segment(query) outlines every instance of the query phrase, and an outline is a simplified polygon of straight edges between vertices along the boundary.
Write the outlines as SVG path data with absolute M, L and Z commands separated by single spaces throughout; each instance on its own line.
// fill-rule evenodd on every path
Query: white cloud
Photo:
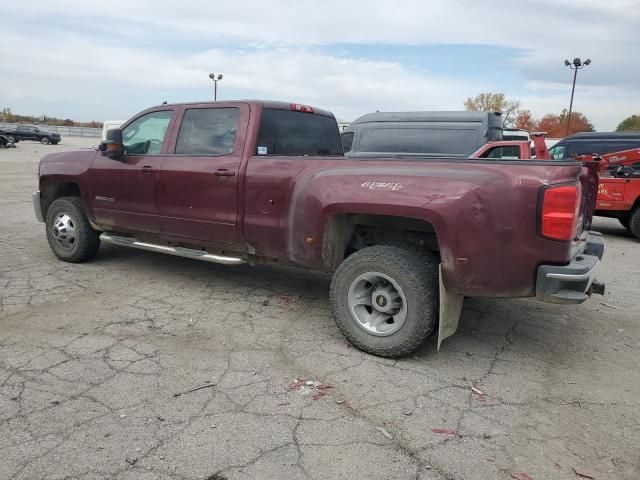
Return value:
M 334 110 L 339 117 L 348 118 L 376 109 L 458 109 L 466 97 L 481 91 L 495 90 L 495 85 L 473 78 L 444 78 L 390 59 L 379 61 L 330 54 L 314 46 L 341 43 L 386 44 L 467 44 L 509 47 L 521 52 L 513 58 L 513 67 L 525 79 L 521 88 L 511 93 L 519 96 L 525 107 L 556 112 L 567 105 L 570 73 L 561 61 L 577 55 L 594 59 L 592 64 L 580 73 L 577 108 L 592 118 L 600 129 L 611 128 L 638 104 L 640 64 L 634 61 L 640 46 L 638 0 L 573 0 L 516 2 L 495 0 L 490 5 L 472 0 L 350 1 L 295 1 L 291 0 L 212 2 L 185 0 L 178 2 L 152 0 L 93 2 L 66 0 L 14 3 L 3 7 L 5 19 L 0 47 L 0 102 L 30 98 L 69 103 L 69 110 L 81 111 L 90 104 L 96 109 L 143 107 L 149 97 L 208 95 L 210 85 L 202 80 L 210 65 L 226 73 L 221 88 L 251 96 L 299 100 Z

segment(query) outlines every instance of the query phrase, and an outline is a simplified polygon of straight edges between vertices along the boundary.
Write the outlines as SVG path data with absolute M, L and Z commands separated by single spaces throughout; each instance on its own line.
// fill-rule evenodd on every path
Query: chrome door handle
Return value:
M 235 176 L 235 171 L 233 171 L 226 169 L 219 169 L 212 173 L 216 176 Z
M 144 166 L 141 168 L 141 172 L 144 173 L 152 173 L 156 171 L 156 168 L 151 166 Z

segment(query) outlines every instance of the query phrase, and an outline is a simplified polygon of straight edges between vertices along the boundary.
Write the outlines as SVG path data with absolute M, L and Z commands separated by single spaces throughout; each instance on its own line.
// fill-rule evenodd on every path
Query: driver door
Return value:
M 90 172 L 91 192 L 96 222 L 109 230 L 128 232 L 160 232 L 156 186 L 158 173 L 166 151 L 168 134 L 175 113 L 172 107 L 141 114 L 122 128 L 124 155 L 120 161 L 96 154 Z

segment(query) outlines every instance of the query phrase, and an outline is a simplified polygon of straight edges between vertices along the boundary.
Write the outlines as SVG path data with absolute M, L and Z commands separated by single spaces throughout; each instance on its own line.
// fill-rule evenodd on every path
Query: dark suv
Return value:
M 588 132 L 584 132 L 571 135 L 563 139 L 549 149 L 552 160 L 558 160 L 569 159 L 577 155 L 604 154 L 636 148 L 640 148 L 640 132 L 604 132 L 600 133 Z
M 19 125 L 14 129 L 2 129 L 0 132 L 7 138 L 10 143 L 17 143 L 18 141 L 29 140 L 37 141 L 43 144 L 57 144 L 62 140 L 58 133 L 48 131 L 32 125 Z

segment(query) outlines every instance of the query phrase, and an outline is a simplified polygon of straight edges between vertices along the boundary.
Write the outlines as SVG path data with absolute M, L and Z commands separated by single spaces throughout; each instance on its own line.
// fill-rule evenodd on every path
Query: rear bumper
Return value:
M 582 303 L 590 297 L 591 293 L 604 293 L 604 284 L 597 281 L 595 275 L 605 248 L 603 237 L 599 232 L 589 232 L 584 252 L 578 255 L 566 266 L 543 265 L 538 268 L 536 286 L 536 296 L 538 300 L 551 303 L 574 304 Z
M 33 206 L 35 214 L 37 220 L 44 223 L 44 219 L 42 211 L 40 191 L 37 191 L 32 194 L 32 198 Z

